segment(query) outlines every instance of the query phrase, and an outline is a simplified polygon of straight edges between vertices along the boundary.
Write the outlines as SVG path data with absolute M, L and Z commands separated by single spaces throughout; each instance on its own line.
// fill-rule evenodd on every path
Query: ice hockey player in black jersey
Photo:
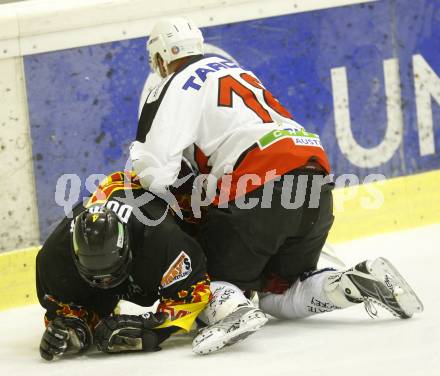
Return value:
M 130 147 L 130 157 L 143 187 L 157 193 L 165 191 L 176 179 L 182 158 L 186 158 L 201 176 L 213 177 L 214 189 L 205 190 L 206 215 L 200 226 L 198 239 L 207 255 L 209 273 L 213 281 L 228 281 L 229 285 L 212 284 L 214 299 L 202 314 L 210 323 L 235 308 L 234 299 L 240 296 L 240 290 L 258 290 L 260 307 L 264 312 L 280 318 L 297 318 L 345 307 L 364 302 L 370 313 L 375 314 L 371 302 L 383 305 L 398 317 L 407 318 L 424 308 L 414 292 L 393 266 L 383 258 L 361 263 L 355 267 L 344 271 L 329 269 L 316 270 L 318 260 L 333 222 L 332 184 L 329 178 L 330 162 L 318 135 L 308 132 L 294 120 L 288 110 L 268 91 L 254 73 L 225 57 L 204 54 L 202 33 L 192 21 L 184 18 L 168 18 L 160 21 L 154 26 L 147 43 L 151 68 L 163 79 L 148 95 L 140 117 L 136 139 Z M 264 319 L 253 318 L 252 322 L 238 312 L 200 332 L 193 342 L 195 352 L 203 354 L 215 351 L 240 337 L 230 338 L 238 327 L 244 334 L 262 325 Z M 216 296 L 222 296 L 220 305 Z
M 211 296 L 203 251 L 195 240 L 180 229 L 172 212 L 164 201 L 157 197 L 138 208 L 144 217 L 152 221 L 162 218 L 154 227 L 146 225 L 135 215 L 134 200 L 145 193 L 133 174 L 118 172 L 109 176 L 91 197 L 85 206 L 81 203 L 75 207 L 71 218 L 65 217 L 45 242 L 37 256 L 36 265 L 36 284 L 39 301 L 46 310 L 45 319 L 46 328 L 40 344 L 40 353 L 44 359 L 51 360 L 64 354 L 84 351 L 94 342 L 101 351 L 109 353 L 127 351 L 156 351 L 161 342 L 180 329 L 188 331 L 199 313 L 205 308 Z M 136 316 L 112 314 L 120 299 L 127 300 L 143 306 L 152 306 L 159 298 L 160 302 L 156 313 Z

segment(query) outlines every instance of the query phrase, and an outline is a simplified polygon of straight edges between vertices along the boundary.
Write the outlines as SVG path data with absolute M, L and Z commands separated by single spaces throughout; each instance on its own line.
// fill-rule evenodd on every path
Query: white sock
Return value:
M 355 303 L 348 302 L 339 291 L 338 284 L 328 290 L 328 286 L 335 275 L 340 276 L 341 273 L 329 268 L 311 272 L 304 278 L 299 279 L 287 290 L 283 294 L 259 293 L 259 302 L 260 308 L 264 312 L 281 319 L 291 319 L 300 318 L 331 311 L 352 305 Z

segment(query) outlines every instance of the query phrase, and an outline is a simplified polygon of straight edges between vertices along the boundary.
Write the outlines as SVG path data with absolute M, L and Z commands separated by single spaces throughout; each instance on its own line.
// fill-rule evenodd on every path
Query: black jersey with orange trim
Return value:
M 132 205 L 141 195 L 146 193 L 137 182 L 135 174 L 118 172 L 110 175 L 100 186 L 87 202 L 87 206 L 104 205 L 114 211 L 128 225 L 133 262 L 129 277 L 120 285 L 109 289 L 101 289 L 88 285 L 80 276 L 73 262 L 71 229 L 74 218 L 86 209 L 81 203 L 74 207 L 72 218 L 65 217 L 45 242 L 37 256 L 36 265 L 36 284 L 39 301 L 46 310 L 46 320 L 50 321 L 56 316 L 61 314 L 72 315 L 76 312 L 88 322 L 96 322 L 96 318 L 108 316 L 112 312 L 121 298 L 143 306 L 150 306 L 159 299 L 161 303 L 159 308 L 171 316 L 162 327 L 176 327 L 189 330 L 195 318 L 207 303 L 210 297 L 209 280 L 206 274 L 206 266 L 204 253 L 197 242 L 180 228 L 173 214 L 164 201 L 157 197 L 138 208 L 138 213 Z M 145 225 L 140 215 L 153 221 L 164 216 L 162 221 L 154 226 Z

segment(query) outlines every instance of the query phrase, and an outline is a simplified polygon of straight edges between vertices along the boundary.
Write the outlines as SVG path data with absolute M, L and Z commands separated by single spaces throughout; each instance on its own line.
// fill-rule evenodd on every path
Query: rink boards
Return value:
M 335 177 L 345 174 L 355 174 L 361 183 L 369 174 L 383 174 L 386 179 L 438 169 L 440 165 L 440 77 L 440 28 L 437 20 L 440 15 L 440 4 L 433 0 L 405 0 L 400 2 L 384 1 L 325 9 L 203 28 L 206 42 L 232 56 L 243 66 L 257 74 L 265 85 L 290 111 L 296 120 L 312 132 L 318 133 L 328 153 Z M 56 182 L 62 174 L 75 174 L 81 179 L 81 194 L 87 194 L 86 181 L 94 174 L 106 174 L 124 167 L 128 157 L 128 146 L 135 136 L 141 95 L 149 70 L 145 49 L 146 37 L 26 56 L 24 60 L 33 152 L 36 189 L 41 240 L 45 239 L 64 211 L 55 201 Z
M 339 242 L 376 233 L 394 231 L 440 221 L 440 199 L 437 186 L 440 179 L 440 26 L 440 4 L 434 0 L 402 0 L 398 2 L 384 0 L 365 3 L 319 9 L 248 20 L 244 11 L 242 22 L 234 15 L 233 24 L 222 21 L 217 25 L 203 27 L 206 42 L 226 56 L 231 55 L 244 67 L 254 72 L 271 92 L 290 110 L 296 120 L 312 132 L 319 133 L 330 159 L 336 179 L 341 187 L 348 182 L 361 183 L 350 188 L 335 190 L 335 224 L 330 235 L 330 242 Z M 40 241 L 44 240 L 63 214 L 63 209 L 55 201 L 56 184 L 60 176 L 67 173 L 77 175 L 81 185 L 78 195 L 88 194 L 86 185 L 92 188 L 98 176 L 123 168 L 128 156 L 128 145 L 134 139 L 139 108 L 145 83 L 150 74 L 145 49 L 146 36 L 108 42 L 37 53 L 30 53 L 23 57 L 31 139 L 34 177 Z M 34 302 L 34 261 L 36 248 L 0 255 L 0 291 L 7 291 L 7 298 L 0 302 L 0 309 Z
M 388 233 L 438 222 L 440 217 L 440 196 L 437 192 L 440 179 L 440 171 L 435 171 L 406 177 L 395 178 L 381 183 L 372 183 L 355 187 L 336 190 L 334 195 L 335 211 L 335 222 L 328 239 L 331 244 L 374 234 Z M 0 303 L 0 310 L 12 307 L 20 306 L 37 302 L 35 287 L 35 258 L 38 248 L 30 248 L 25 250 L 0 253 L 0 289 L 2 296 Z M 383 205 L 375 209 L 375 204 L 379 202 L 377 192 L 381 192 L 383 196 Z M 402 215 L 394 215 L 398 212 Z

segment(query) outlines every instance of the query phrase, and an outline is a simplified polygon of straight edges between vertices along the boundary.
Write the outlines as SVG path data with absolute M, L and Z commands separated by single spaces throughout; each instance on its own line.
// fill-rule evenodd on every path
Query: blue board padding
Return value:
M 148 71 L 143 38 L 124 42 L 110 43 L 31 56 L 25 59 L 26 78 L 28 94 L 39 217 L 42 240 L 46 237 L 64 211 L 54 201 L 56 183 L 60 175 L 66 173 L 79 175 L 83 183 L 82 194 L 86 194 L 84 181 L 90 174 L 101 173 L 105 174 L 122 169 L 127 158 L 128 146 L 135 136 L 139 99 Z
M 381 0 L 381 1 L 211 27 L 203 29 L 206 41 L 223 49 L 260 77 L 265 86 L 291 111 L 295 119 L 311 131 L 319 133 L 329 155 L 335 175 L 352 172 L 362 178 L 370 173 L 382 173 L 387 177 L 406 175 L 440 168 L 440 110 L 437 104 L 432 104 L 435 135 L 436 155 L 420 157 L 413 81 L 412 58 L 413 54 L 421 54 L 436 73 L 440 76 L 440 3 L 434 0 Z M 24 59 L 28 97 L 41 237 L 43 241 L 64 212 L 54 201 L 56 180 L 64 173 L 77 173 L 83 182 L 92 173 L 107 173 L 123 168 L 128 157 L 128 147 L 136 132 L 139 98 L 149 70 L 145 47 L 146 38 L 110 43 L 29 56 Z M 387 116 L 386 112 L 383 67 L 383 60 L 397 58 L 400 65 L 404 118 L 404 142 L 387 164 L 372 169 L 360 168 L 351 164 L 341 152 L 334 134 L 333 102 L 330 72 L 332 68 L 345 67 L 347 73 L 352 131 L 357 142 L 364 147 L 373 147 L 380 143 L 385 133 Z

